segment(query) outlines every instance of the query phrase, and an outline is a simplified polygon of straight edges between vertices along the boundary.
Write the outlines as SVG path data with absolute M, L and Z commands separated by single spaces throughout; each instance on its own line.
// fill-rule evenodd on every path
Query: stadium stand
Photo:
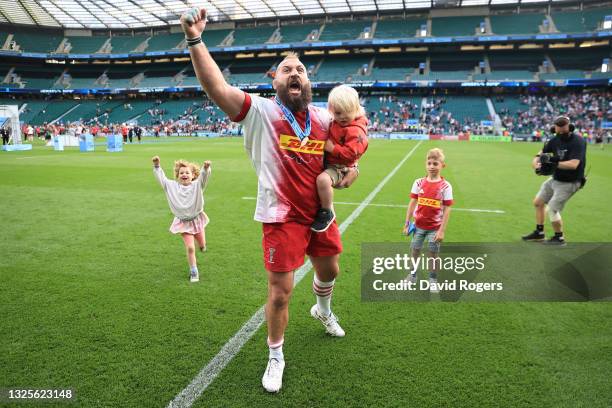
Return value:
M 77 105 L 79 101 L 71 100 L 65 100 L 57 101 L 57 100 L 50 103 L 46 104 L 43 108 L 39 110 L 37 114 L 33 116 L 30 120 L 31 124 L 39 125 L 52 122 Z
M 233 84 L 266 83 L 271 81 L 266 75 L 266 74 L 276 62 L 276 60 L 267 58 L 259 58 L 257 59 L 241 59 L 230 63 L 225 68 L 224 73 L 229 74 L 229 81 Z
M 597 30 L 603 22 L 604 16 L 608 15 L 612 15 L 612 9 L 608 8 L 609 9 L 586 10 L 582 11 L 576 11 L 554 12 L 550 14 L 558 31 L 568 33 L 584 32 Z
M 183 42 L 184 38 L 184 33 L 175 33 L 173 34 L 160 34 L 152 36 L 148 41 L 148 45 L 145 51 L 160 51 L 169 50 L 177 48 Z
M 477 29 L 484 20 L 484 17 L 476 16 L 470 16 L 466 17 L 444 17 L 432 18 L 432 36 L 471 36 L 475 35 Z
M 14 39 L 19 46 L 21 51 L 29 52 L 52 53 L 56 51 L 63 38 L 61 35 L 52 34 L 47 32 L 32 32 L 28 31 L 14 30 Z
M 403 19 L 399 20 L 394 19 L 390 20 L 379 20 L 377 23 L 376 30 L 374 34 L 374 38 L 400 38 L 415 37 L 422 25 L 426 25 L 427 21 L 424 19 Z
M 539 67 L 544 62 L 544 55 L 540 52 L 498 52 L 494 53 L 489 53 L 488 56 L 490 66 L 492 71 L 503 70 L 516 70 L 537 72 Z
M 267 42 L 270 38 L 275 30 L 275 27 L 266 26 L 266 27 L 247 28 L 241 29 L 236 29 L 233 33 L 234 40 L 232 46 L 242 45 L 263 44 Z
M 144 100 L 127 100 L 122 104 L 113 108 L 108 115 L 103 115 L 98 118 L 100 122 L 105 123 L 120 124 L 136 118 L 144 114 L 147 110 L 156 107 L 156 101 Z
M 327 41 L 348 40 L 357 39 L 366 27 L 370 27 L 373 23 L 369 20 L 367 21 L 339 22 L 326 23 L 319 39 L 322 41 Z
M 490 17 L 492 32 L 499 35 L 516 34 L 535 34 L 540 32 L 539 26 L 541 25 L 546 16 L 542 14 L 524 14 L 503 15 L 491 15 Z
M 80 37 L 69 36 L 71 37 L 66 37 L 71 46 L 70 53 L 75 54 L 89 54 L 98 52 L 104 44 L 108 39 L 108 37 L 96 36 L 88 37 L 84 36 Z
M 202 37 L 203 41 L 205 42 L 207 46 L 211 47 L 215 46 L 219 46 L 232 31 L 227 29 L 221 29 L 219 30 L 206 30 Z
M 473 79 L 482 81 L 487 80 L 505 81 L 520 80 L 534 80 L 534 72 L 527 71 L 521 70 L 496 70 L 489 73 L 477 74 L 473 74 Z
M 369 64 L 370 60 L 369 58 L 358 57 L 348 58 L 338 58 L 326 57 L 323 61 L 314 78 L 318 81 L 343 82 L 350 76 L 354 78 L 358 75 L 358 71 L 365 65 Z
M 307 38 L 310 33 L 316 30 L 318 32 L 321 26 L 320 24 L 303 24 L 305 25 L 286 26 L 282 26 L 280 32 L 282 37 L 280 42 L 287 43 L 308 41 L 309 39 Z
M 132 51 L 138 47 L 141 43 L 148 38 L 144 36 L 113 36 L 111 40 L 112 53 L 128 53 Z
M 574 79 L 584 78 L 584 72 L 580 70 L 563 70 L 553 73 L 540 73 L 539 78 L 543 80 L 553 80 Z
M 62 117 L 61 121 L 65 123 L 78 122 L 82 122 L 86 123 L 97 117 L 102 115 L 106 112 L 111 110 L 123 104 L 122 101 L 87 100 L 86 100 L 81 102 L 78 106 L 63 117 Z

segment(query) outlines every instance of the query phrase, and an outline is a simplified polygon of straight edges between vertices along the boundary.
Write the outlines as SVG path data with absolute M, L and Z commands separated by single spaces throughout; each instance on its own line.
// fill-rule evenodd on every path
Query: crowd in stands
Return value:
M 589 140 L 608 131 L 601 129 L 601 123 L 605 121 L 612 122 L 612 92 L 608 91 L 589 91 L 591 92 L 562 94 L 540 96 L 532 95 L 520 97 L 521 108 L 512 113 L 508 108 L 501 109 L 497 112 L 501 119 L 503 127 L 507 129 L 510 134 L 528 134 L 537 139 L 541 138 L 543 134 L 548 131 L 556 116 L 563 114 L 569 116 L 577 131 Z M 497 102 L 503 102 L 504 97 L 496 97 Z
M 602 135 L 606 140 L 609 132 L 601 129 L 601 123 L 605 121 L 612 122 L 612 91 L 595 91 L 549 95 L 504 96 L 492 97 L 504 134 L 512 136 L 527 135 L 538 141 L 547 133 L 556 116 L 564 114 L 569 116 L 580 134 L 589 139 Z M 483 116 L 490 124 L 468 116 L 458 117 L 446 108 L 447 97 L 428 97 L 422 102 L 422 97 L 408 98 L 386 95 L 362 97 L 362 102 L 369 120 L 369 131 L 374 132 L 415 132 L 429 134 L 458 135 L 464 133 L 477 134 L 493 134 L 492 119 L 488 114 Z M 144 135 L 158 136 L 173 135 L 193 135 L 199 132 L 209 132 L 233 135 L 240 133 L 240 125 L 232 122 L 208 100 L 195 101 L 181 112 L 169 113 L 162 100 L 158 100 L 154 107 L 148 109 L 139 120 Z M 31 138 L 35 136 L 48 139 L 57 134 L 71 134 L 76 136 L 88 132 L 95 136 L 116 133 L 124 133 L 123 129 L 135 127 L 130 123 L 109 123 L 109 111 L 103 112 L 103 108 L 98 106 L 96 118 L 86 122 L 60 123 L 38 126 L 24 125 L 24 134 Z M 126 102 L 122 109 L 132 109 L 131 104 Z M 147 121 L 141 120 L 147 114 Z

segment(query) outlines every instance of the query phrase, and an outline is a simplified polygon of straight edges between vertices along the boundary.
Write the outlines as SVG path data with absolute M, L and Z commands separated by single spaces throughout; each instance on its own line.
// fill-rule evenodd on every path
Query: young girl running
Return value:
M 164 190 L 171 210 L 175 217 L 169 231 L 175 234 L 181 234 L 186 250 L 188 262 L 190 269 L 190 282 L 199 282 L 199 274 L 196 261 L 195 246 L 195 241 L 203 253 L 206 249 L 205 228 L 210 220 L 203 210 L 204 201 L 203 192 L 207 184 L 208 179 L 211 173 L 211 161 L 205 161 L 200 170 L 196 164 L 181 160 L 176 161 L 174 166 L 175 180 L 168 179 L 160 165 L 160 158 L 156 156 L 152 158 L 154 169 L 154 175 Z

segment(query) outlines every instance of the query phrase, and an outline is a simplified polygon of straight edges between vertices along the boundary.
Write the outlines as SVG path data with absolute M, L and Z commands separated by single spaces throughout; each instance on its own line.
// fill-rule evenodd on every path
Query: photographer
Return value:
M 584 175 L 586 160 L 586 141 L 574 133 L 574 127 L 570 122 L 569 118 L 564 116 L 558 116 L 551 131 L 554 135 L 534 159 L 532 165 L 538 175 L 553 175 L 543 183 L 533 202 L 535 207 L 536 217 L 536 230 L 529 234 L 522 237 L 523 241 L 544 241 L 544 218 L 547 210 L 555 235 L 543 243 L 554 245 L 565 245 L 561 212 L 565 204 L 577 190 L 583 187 L 586 182 Z

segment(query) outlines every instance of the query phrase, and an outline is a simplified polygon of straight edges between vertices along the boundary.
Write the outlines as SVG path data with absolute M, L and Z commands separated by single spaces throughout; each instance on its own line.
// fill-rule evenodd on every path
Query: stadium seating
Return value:
M 503 52 L 499 53 L 489 53 L 489 65 L 493 71 L 502 70 L 517 70 L 537 72 L 540 66 L 544 62 L 544 57 L 541 52 Z
M 479 62 L 484 60 L 484 55 L 480 53 L 466 52 L 462 52 L 456 53 L 431 53 L 430 58 L 430 70 L 435 71 L 469 71 L 478 66 Z
M 374 69 L 380 72 L 387 69 L 401 69 L 408 73 L 412 73 L 414 69 L 419 67 L 419 64 L 425 62 L 427 59 L 427 54 L 420 52 L 409 52 L 411 53 L 394 54 L 383 54 L 377 55 L 374 61 Z
M 128 100 L 129 101 L 124 101 L 125 103 L 115 107 L 109 114 L 108 117 L 104 116 L 99 119 L 101 123 L 108 121 L 108 123 L 116 123 L 114 124 L 124 123 L 145 113 L 147 110 L 156 106 L 154 101 Z
M 578 32 L 594 31 L 598 29 L 598 25 L 603 21 L 605 15 L 612 15 L 612 9 L 607 9 L 603 9 L 568 12 L 553 12 L 551 15 L 557 29 L 561 32 L 571 33 Z
M 177 120 L 190 108 L 193 110 L 193 114 L 196 115 L 201 106 L 201 100 L 189 99 L 183 99 L 176 101 L 168 101 L 154 107 L 156 109 L 164 110 L 164 113 L 160 115 L 156 115 L 152 116 L 148 110 L 142 116 L 138 118 L 138 124 L 146 126 L 152 125 L 160 121 Z
M 128 53 L 132 51 L 140 45 L 148 37 L 142 36 L 117 36 L 111 38 L 112 53 Z
M 534 80 L 534 73 L 529 71 L 519 70 L 496 70 L 489 73 L 479 74 L 474 74 L 473 79 L 478 81 L 479 80 L 483 81 L 486 80 L 504 81 L 521 80 Z
M 138 88 L 157 87 L 171 87 L 177 84 L 172 81 L 173 77 L 164 76 L 162 77 L 146 77 L 138 84 Z
M 432 18 L 432 36 L 471 36 L 475 35 L 477 27 L 484 21 L 484 17 L 476 16 L 470 16 L 466 17 L 446 17 Z
M 501 35 L 514 34 L 532 34 L 539 33 L 539 28 L 546 16 L 542 14 L 513 14 L 511 15 L 494 15 L 490 16 L 491 26 L 493 33 Z
M 608 78 L 612 78 L 612 72 L 594 72 L 590 75 L 592 79 L 596 79 L 603 78 L 603 79 Z
M 453 118 L 460 121 L 464 121 L 469 118 L 477 122 L 484 120 L 489 120 L 489 112 L 486 104 L 486 100 L 484 97 L 474 96 L 446 96 L 446 103 L 441 107 L 446 111 L 452 113 Z
M 313 80 L 320 81 L 341 82 L 345 81 L 348 76 L 350 76 L 356 79 L 359 69 L 365 64 L 369 63 L 370 59 L 366 58 L 338 58 L 326 57 Z
M 29 123 L 36 125 L 39 125 L 52 122 L 78 104 L 78 101 L 72 100 L 54 100 L 46 105 L 43 109 L 39 110 L 38 113 L 29 120 Z M 20 118 L 20 120 L 26 120 Z
M 306 24 L 302 25 L 282 26 L 281 29 L 281 42 L 286 43 L 298 42 L 302 42 L 306 40 L 308 35 L 314 30 L 319 30 L 321 26 L 320 24 Z
M 584 78 L 584 73 L 580 70 L 562 70 L 555 73 L 540 73 L 539 75 L 540 79 L 545 80 L 552 80 L 571 79 L 575 79 Z
M 207 30 L 203 33 L 202 38 L 206 45 L 209 47 L 219 46 L 224 40 L 232 30 L 225 29 L 217 30 Z
M 504 112 L 508 112 L 508 116 L 517 117 L 517 111 L 525 111 L 528 107 L 527 105 L 523 104 L 518 96 L 505 95 L 502 97 L 491 98 L 496 112 L 500 117 L 504 115 Z
M 416 105 L 417 109 L 410 112 L 410 118 L 417 119 L 419 113 L 422 100 L 422 97 L 417 96 L 413 97 L 400 97 L 396 98 L 392 101 L 384 100 L 376 96 L 366 97 L 365 100 L 364 107 L 371 122 L 376 120 L 382 123 L 390 121 L 392 117 L 385 115 L 385 111 L 393 112 L 398 111 L 398 107 L 400 103 L 406 105 L 410 102 L 410 105 Z
M 583 52 L 575 50 L 550 50 L 548 54 L 557 70 L 566 69 L 596 70 L 600 68 L 604 58 L 610 58 L 610 49 L 592 49 L 587 52 Z
M 14 35 L 14 39 L 20 46 L 21 51 L 30 52 L 50 53 L 55 51 L 63 39 L 63 36 L 44 32 L 30 32 L 15 30 Z
M 427 74 L 420 75 L 416 74 L 412 75 L 411 79 L 414 81 L 424 80 L 431 81 L 440 81 L 438 80 L 447 81 L 466 81 L 470 75 L 470 71 L 431 71 Z
M 36 124 L 43 124 L 41 123 L 33 123 L 33 119 L 39 115 L 50 103 L 49 101 L 41 101 L 34 100 L 20 103 L 20 109 L 23 103 L 28 103 L 27 104 L 24 110 L 20 112 L 20 121 L 25 123 Z
M 329 41 L 350 40 L 357 39 L 362 31 L 363 32 L 365 27 L 370 27 L 372 23 L 371 21 L 354 21 L 352 22 L 344 22 L 326 23 L 322 34 L 319 39 L 322 41 Z
M 374 35 L 375 38 L 398 38 L 415 37 L 417 32 L 421 26 L 427 23 L 425 19 L 404 19 L 400 20 L 379 20 Z
M 96 117 L 101 115 L 105 112 L 123 104 L 123 101 L 114 101 L 93 100 L 89 101 L 81 101 L 80 105 L 61 119 L 61 122 L 66 123 L 81 121 L 86 123 Z
M 408 75 L 412 74 L 413 69 L 399 68 L 380 68 L 374 67 L 371 74 L 369 78 L 370 80 L 379 81 L 405 81 Z
M 263 44 L 268 41 L 272 34 L 276 28 L 275 27 L 265 26 L 266 27 L 261 27 L 240 29 L 236 29 L 233 34 L 234 38 L 234 43 L 233 41 L 232 46 L 238 45 L 242 45 Z
M 98 52 L 103 45 L 108 39 L 108 37 L 98 36 L 94 36 L 90 37 L 66 37 L 71 46 L 70 53 L 73 54 L 89 54 Z
M 145 51 L 147 52 L 154 51 L 158 51 L 171 50 L 175 48 L 182 42 L 185 37 L 183 33 L 176 33 L 172 34 L 159 34 L 154 36 L 149 39 L 147 47 Z
M 267 83 L 271 81 L 268 77 L 265 76 L 266 72 L 275 64 L 276 60 L 267 58 L 259 58 L 257 59 L 243 59 L 237 60 L 228 65 L 226 69 L 230 74 L 229 81 L 234 84 L 263 83 Z

